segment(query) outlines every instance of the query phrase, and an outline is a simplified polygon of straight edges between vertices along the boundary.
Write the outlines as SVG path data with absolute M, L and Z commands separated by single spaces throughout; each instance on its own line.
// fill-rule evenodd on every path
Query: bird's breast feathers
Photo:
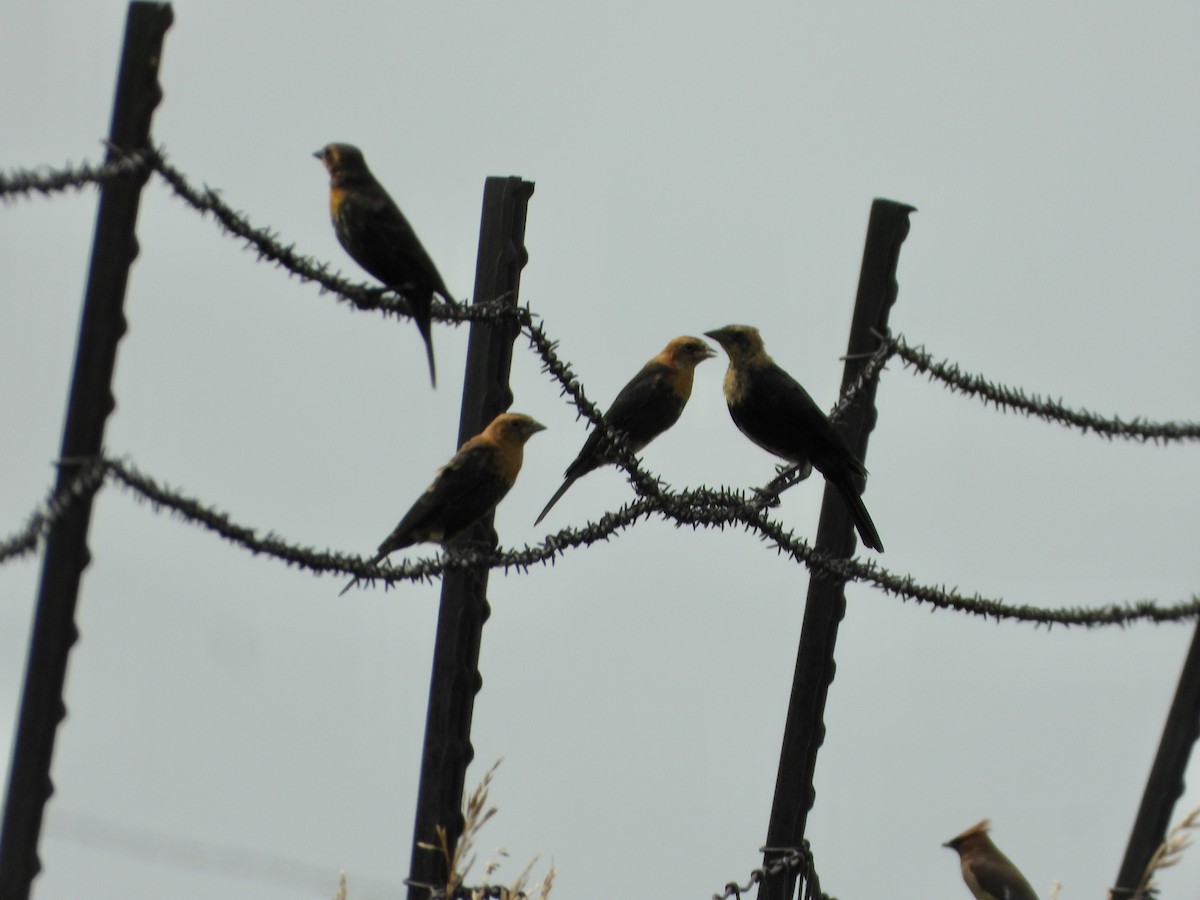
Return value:
M 504 443 L 498 447 L 496 455 L 497 468 L 505 482 L 510 485 L 515 482 L 523 463 L 523 446 L 516 444 Z
M 673 366 L 666 370 L 662 376 L 672 392 L 684 403 L 689 399 L 693 387 L 694 373 L 692 369 L 678 366 Z
M 480 434 L 465 443 L 451 464 L 461 457 L 463 462 L 471 461 L 470 465 L 483 465 L 499 475 L 509 485 L 514 483 L 523 463 L 523 446 L 520 442 L 493 438 L 489 435 Z
M 724 392 L 727 402 L 731 407 L 740 405 L 746 400 L 751 386 L 748 374 L 744 369 L 730 365 L 726 372 L 723 383 Z
M 329 197 L 331 215 L 336 222 L 338 219 L 348 192 L 344 188 L 336 187 L 331 187 Z

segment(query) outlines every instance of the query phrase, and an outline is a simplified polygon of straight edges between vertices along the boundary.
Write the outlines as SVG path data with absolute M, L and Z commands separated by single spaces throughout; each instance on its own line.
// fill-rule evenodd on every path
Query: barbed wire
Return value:
M 782 855 L 752 870 L 747 881 L 743 885 L 733 881 L 726 884 L 722 893 L 714 893 L 711 900 L 728 900 L 732 897 L 736 900 L 741 900 L 743 894 L 748 893 L 767 879 L 794 870 L 799 870 L 799 876 L 804 884 L 803 897 L 807 900 L 834 900 L 821 890 L 819 878 L 816 871 L 809 843 L 806 839 L 800 848 L 770 848 Z M 766 852 L 768 848 L 760 848 L 760 852 Z
M 80 499 L 95 493 L 104 480 L 106 468 L 104 460 L 92 460 L 85 464 L 71 481 L 60 490 L 52 488 L 47 498 L 40 507 L 30 514 L 26 526 L 0 541 L 0 564 L 34 553 L 54 522 Z
M 783 848 L 778 850 L 782 855 L 751 871 L 745 884 L 734 881 L 726 883 L 723 892 L 712 894 L 712 900 L 741 900 L 743 894 L 748 893 L 767 879 L 791 871 L 798 871 L 798 876 L 804 884 L 803 900 L 835 900 L 821 890 L 808 840 L 799 848 Z M 474 886 L 460 885 L 452 894 L 453 900 L 528 900 L 529 894 L 523 890 L 512 891 L 508 886 L 484 883 Z M 408 885 L 423 888 L 432 900 L 446 900 L 447 894 L 444 886 L 423 884 L 407 881 Z M 760 852 L 767 850 L 761 847 Z
M 182 173 L 166 161 L 164 149 L 158 148 L 150 163 L 176 195 L 204 217 L 212 216 L 222 231 L 241 240 L 263 260 L 270 261 L 303 281 L 317 283 L 322 293 L 330 292 L 358 309 L 411 318 L 409 306 L 402 296 L 381 287 L 352 282 L 333 270 L 330 264 L 296 252 L 294 244 L 283 244 L 276 233 L 267 228 L 256 227 L 244 215 L 223 201 L 218 191 L 207 186 L 197 187 Z M 456 309 L 439 300 L 434 300 L 432 318 L 447 322 L 492 321 L 516 317 L 522 322 L 530 316 L 528 311 L 500 301 L 486 304 L 473 304 Z
M 58 169 L 43 167 L 35 169 L 20 169 L 7 173 L 0 172 L 0 200 L 8 202 L 35 192 L 47 196 L 69 190 L 79 190 L 89 186 L 103 184 L 136 173 L 149 171 L 154 154 L 145 151 L 118 153 L 116 159 L 97 165 L 86 163 L 76 166 L 68 165 Z
M 951 391 L 965 394 L 995 405 L 997 409 L 1010 410 L 1100 435 L 1110 440 L 1117 438 L 1157 443 L 1200 440 L 1200 422 L 1151 422 L 1138 417 L 1126 421 L 1118 417 L 1102 417 L 1085 409 L 1072 409 L 1059 400 L 1046 399 L 1037 394 L 1027 395 L 1022 389 L 990 382 L 981 375 L 965 372 L 954 362 L 934 359 L 922 346 L 911 347 L 902 335 L 884 339 L 892 345 L 906 366 L 939 381 Z
M 268 260 L 362 310 L 377 310 L 389 315 L 410 317 L 404 298 L 380 287 L 353 282 L 332 271 L 330 265 L 296 252 L 294 245 L 284 245 L 272 230 L 255 226 L 242 214 L 224 202 L 217 191 L 206 186 L 197 189 L 184 174 L 166 161 L 163 148 L 122 153 L 118 159 L 96 166 L 89 164 L 59 169 L 18 170 L 9 174 L 0 173 L 0 200 L 36 191 L 47 194 L 111 180 L 146 169 L 155 170 L 175 193 L 203 216 L 212 215 L 223 231 L 242 240 L 262 259 Z M 1107 437 L 1159 442 L 1200 440 L 1200 423 L 1102 417 L 1087 410 L 1071 408 L 1061 401 L 1026 394 L 1022 389 L 990 381 L 978 374 L 966 372 L 954 361 L 937 360 L 920 345 L 912 347 L 903 336 L 877 335 L 888 352 L 880 359 L 877 352 L 847 395 L 851 402 L 892 355 L 899 355 L 906 368 L 942 382 L 950 390 L 977 397 L 996 406 Z M 459 310 L 435 300 L 433 317 L 449 323 L 516 318 L 526 328 L 534 316 L 528 307 L 515 307 L 502 301 L 465 306 Z M 597 418 L 584 414 L 596 425 Z M 542 346 L 554 346 L 547 339 Z
M 348 575 L 368 584 L 380 581 L 387 587 L 399 582 L 431 581 L 451 570 L 489 569 L 527 571 L 535 565 L 553 564 L 568 551 L 611 539 L 644 518 L 659 515 L 681 527 L 723 529 L 736 525 L 755 533 L 777 551 L 805 565 L 814 576 L 863 583 L 904 600 L 992 619 L 1027 622 L 1048 626 L 1124 626 L 1143 621 L 1165 623 L 1200 618 L 1200 596 L 1166 606 L 1151 599 L 1095 607 L 1044 608 L 1028 604 L 1013 605 L 1001 600 L 920 583 L 913 576 L 895 574 L 873 562 L 833 558 L 816 550 L 756 505 L 758 498 L 733 489 L 704 487 L 680 491 L 660 490 L 657 498 L 640 497 L 584 526 L 566 528 L 545 537 L 541 544 L 491 550 L 485 547 L 458 545 L 436 556 L 372 565 L 364 557 L 292 544 L 274 534 L 236 523 L 227 515 L 141 473 L 129 461 L 104 458 L 88 464 L 66 492 L 35 514 L 37 528 L 27 528 L 4 545 L 22 545 L 9 557 L 30 552 L 56 518 L 82 494 L 95 490 L 106 476 L 159 512 L 170 512 L 188 523 L 204 528 L 256 555 L 263 554 L 317 574 Z
M 724 487 L 674 491 L 659 476 L 644 469 L 624 434 L 607 425 L 598 407 L 587 398 L 581 381 L 528 307 L 516 307 L 501 300 L 457 310 L 443 305 L 435 312 L 446 321 L 517 319 L 533 351 L 540 357 L 543 371 L 553 378 L 580 416 L 597 428 L 638 497 L 595 521 L 548 535 L 540 545 L 500 550 L 458 545 L 439 556 L 374 566 L 361 557 L 291 544 L 271 531 L 262 533 L 137 471 L 130 463 L 108 458 L 96 462 L 92 478 L 110 478 L 158 511 L 167 511 L 256 554 L 262 553 L 316 573 L 349 575 L 366 582 L 428 581 L 452 570 L 480 568 L 526 571 L 534 565 L 552 563 L 568 551 L 613 538 L 644 518 L 659 515 L 680 527 L 724 529 L 733 525 L 755 533 L 779 552 L 806 566 L 813 575 L 868 584 L 902 599 L 999 620 L 1027 621 L 1047 625 L 1124 625 L 1139 621 L 1172 622 L 1200 616 L 1200 596 L 1165 607 L 1150 599 L 1095 608 L 1043 609 L 919 583 L 910 575 L 897 575 L 872 562 L 831 558 L 819 552 L 765 513 L 779 503 L 779 493 L 807 478 L 811 467 L 783 466 L 768 484 L 745 492 Z M 238 238 L 263 258 L 363 309 L 408 316 L 403 297 L 331 274 L 329 265 L 298 253 L 269 230 L 256 227 L 209 188 L 197 188 L 166 160 L 162 149 L 132 154 L 106 166 L 40 174 L 36 183 L 47 185 L 113 177 L 148 166 L 161 175 L 175 193 L 203 216 L 212 215 L 223 231 Z M 835 420 L 877 378 L 892 355 L 956 389 L 984 397 L 987 402 L 1062 421 L 1109 436 L 1130 436 L 1148 440 L 1181 440 L 1200 435 L 1200 424 L 1108 420 L 1026 396 L 1016 389 L 993 385 L 910 347 L 903 337 L 877 336 L 881 342 L 830 413 Z M 0 544 L 0 561 L 31 552 L 71 495 L 35 513 L 25 528 Z
M 460 885 L 448 896 L 455 900 L 530 900 L 530 895 L 524 890 L 514 890 L 508 886 L 488 883 L 484 883 L 473 886 Z M 424 890 L 431 900 L 447 900 L 448 894 L 445 885 L 434 885 L 417 882 L 406 878 L 406 885 Z

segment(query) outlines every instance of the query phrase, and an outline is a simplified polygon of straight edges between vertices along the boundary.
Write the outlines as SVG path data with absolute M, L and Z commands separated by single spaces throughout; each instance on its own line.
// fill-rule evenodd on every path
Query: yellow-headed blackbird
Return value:
M 625 433 L 632 449 L 638 452 L 678 420 L 691 394 L 695 366 L 716 354 L 706 343 L 696 337 L 682 336 L 673 339 L 634 376 L 619 393 L 604 417 L 610 426 Z M 616 461 L 616 457 L 604 441 L 601 430 L 593 430 L 574 461 L 565 471 L 565 481 L 542 510 L 535 523 L 539 523 L 577 479 L 599 467 Z
M 750 440 L 767 451 L 795 464 L 811 463 L 839 493 L 850 512 L 864 544 L 882 553 L 882 541 L 859 494 L 859 482 L 867 473 L 844 439 L 801 385 L 777 365 L 765 351 L 758 329 L 742 325 L 732 325 L 705 333 L 723 347 L 729 358 L 729 366 L 724 379 L 724 392 L 731 416 L 737 426 Z
M 522 466 L 524 445 L 531 436 L 546 427 L 525 414 L 505 413 L 496 416 L 481 433 L 463 443 L 451 460 L 439 470 L 434 480 L 380 545 L 370 564 L 378 563 L 394 551 L 422 542 L 446 544 L 491 512 L 511 489 Z M 344 594 L 359 581 L 355 578 L 340 593 Z
M 976 900 L 1037 900 L 1037 895 L 1017 867 L 997 848 L 988 835 L 990 821 L 986 819 L 942 845 L 955 850 L 959 855 L 963 879 Z
M 330 143 L 314 154 L 326 167 L 330 176 L 330 212 L 336 236 L 345 250 L 363 269 L 406 299 L 426 346 L 431 380 L 436 387 L 436 377 L 431 330 L 432 295 L 438 294 L 452 305 L 459 305 L 447 289 L 440 274 L 409 223 L 396 204 L 371 173 L 360 150 L 348 144 Z
M 506 413 L 498 416 L 479 434 L 465 442 L 451 460 L 440 470 L 432 483 L 381 544 L 371 562 L 376 564 L 393 551 L 421 542 L 447 543 L 493 510 L 512 487 L 522 466 L 524 445 L 531 436 L 545 427 L 527 415 Z

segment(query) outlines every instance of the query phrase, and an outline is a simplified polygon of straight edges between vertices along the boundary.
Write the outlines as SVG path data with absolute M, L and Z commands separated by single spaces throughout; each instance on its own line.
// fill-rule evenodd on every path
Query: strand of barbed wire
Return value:
M 8 173 L 0 172 L 0 200 L 10 202 L 19 197 L 35 193 L 47 196 L 69 190 L 79 190 L 93 185 L 104 184 L 132 174 L 149 172 L 151 154 L 143 151 L 120 154 L 114 159 L 99 165 L 85 163 L 75 166 L 70 164 L 58 169 L 43 167 L 31 170 L 18 170 Z
M 748 893 L 768 878 L 793 870 L 799 870 L 799 877 L 804 883 L 803 897 L 807 900 L 833 900 L 820 889 L 820 882 L 816 872 L 809 842 L 805 840 L 802 847 L 776 848 L 760 848 L 760 852 L 772 851 L 783 854 L 766 863 L 761 867 L 752 870 L 747 881 L 743 885 L 733 881 L 726 884 L 722 893 L 714 893 L 711 900 L 728 900 L 732 897 L 736 900 L 741 900 L 743 894 Z
M 162 149 L 126 152 L 117 160 L 98 166 L 87 164 L 59 169 L 40 168 L 0 174 L 0 200 L 35 192 L 47 194 L 107 181 L 142 170 L 153 170 L 163 177 L 173 192 L 203 216 L 212 214 L 223 231 L 241 239 L 263 259 L 270 260 L 305 281 L 317 282 L 323 292 L 330 291 L 361 310 L 377 310 L 392 316 L 409 316 L 406 301 L 384 289 L 350 281 L 330 270 L 330 265 L 297 253 L 292 245 L 283 245 L 270 230 L 254 227 L 246 217 L 224 202 L 217 191 L 207 187 L 197 188 L 177 169 L 168 163 Z M 904 336 L 876 335 L 888 348 L 887 357 L 899 355 L 905 367 L 940 381 L 953 391 L 976 397 L 987 403 L 1106 437 L 1158 442 L 1200 440 L 1200 423 L 1103 417 L 1089 411 L 1025 393 L 1022 389 L 990 381 L 981 375 L 966 372 L 955 362 L 936 359 L 920 345 L 913 347 Z M 502 302 L 467 306 L 459 310 L 435 302 L 434 318 L 452 322 L 506 319 L 515 316 L 525 325 L 532 317 L 531 311 Z
M 906 367 L 942 381 L 949 387 L 995 404 L 999 408 L 1010 409 L 1106 437 L 1153 441 L 1200 440 L 1200 423 L 1171 421 L 1155 423 L 1136 418 L 1127 421 L 1117 417 L 1107 418 L 1054 401 L 1027 395 L 1019 388 L 991 382 L 981 376 L 964 373 L 956 363 L 935 360 L 920 347 L 914 349 L 903 336 L 877 336 L 889 350 L 881 363 L 874 355 L 857 382 L 851 398 L 856 397 L 866 383 L 875 377 L 888 356 L 899 355 Z M 281 245 L 269 231 L 253 227 L 244 216 L 225 204 L 214 191 L 194 189 L 182 174 L 165 162 L 161 150 L 153 161 L 154 168 L 169 182 L 176 193 L 203 214 L 211 211 L 225 230 L 247 241 L 264 258 L 270 259 L 305 280 L 313 280 L 362 309 L 380 308 L 392 313 L 407 314 L 407 307 L 401 302 L 383 303 L 384 290 L 353 283 L 328 274 L 328 265 L 295 254 L 292 248 Z M 513 307 L 502 304 L 469 307 L 461 312 L 445 307 L 439 317 L 449 321 L 503 318 L 514 314 Z M 518 311 L 522 325 L 529 331 L 531 313 L 526 308 Z
M 992 404 L 998 409 L 1009 410 L 1093 433 L 1110 440 L 1123 439 L 1161 443 L 1200 440 L 1200 422 L 1178 421 L 1153 422 L 1137 417 L 1127 420 L 1117 417 L 1103 417 L 1085 409 L 1070 408 L 1060 400 L 1047 399 L 1037 394 L 1028 395 L 1021 389 L 989 381 L 981 375 L 963 371 L 958 364 L 945 360 L 937 360 L 921 346 L 911 347 L 902 335 L 894 337 L 877 335 L 891 346 L 907 368 L 941 382 L 952 392 L 962 393 Z
M 61 489 L 52 489 L 45 502 L 29 515 L 26 526 L 0 541 L 0 564 L 34 553 L 54 523 L 79 500 L 96 492 L 105 479 L 106 466 L 103 460 L 90 460 L 82 466 L 80 471 Z
M 790 556 L 817 576 L 864 583 L 903 600 L 987 618 L 1054 626 L 1126 626 L 1140 621 L 1163 623 L 1200 618 L 1200 595 L 1167 606 L 1150 599 L 1094 607 L 1046 608 L 961 593 L 957 590 L 922 584 L 911 576 L 892 573 L 873 562 L 838 559 L 822 554 L 755 505 L 757 499 L 727 488 L 662 491 L 658 500 L 642 497 L 583 526 L 565 528 L 534 546 L 493 550 L 488 547 L 458 545 L 439 555 L 391 564 L 371 565 L 359 556 L 291 544 L 274 534 L 236 523 L 229 516 L 139 473 L 128 461 L 104 458 L 85 464 L 71 484 L 31 518 L 39 522 L 32 539 L 22 532 L 2 545 L 40 540 L 55 519 L 80 497 L 94 492 L 106 477 L 158 511 L 167 511 L 187 522 L 210 531 L 252 553 L 270 556 L 292 566 L 319 574 L 350 575 L 368 584 L 431 581 L 449 571 L 485 568 L 526 572 L 534 566 L 552 564 L 568 551 L 613 538 L 643 518 L 661 514 L 683 527 L 723 529 L 736 525 L 755 532 L 777 552 Z M 31 545 L 8 557 L 33 552 Z
M 643 469 L 623 434 L 608 427 L 597 407 L 585 396 L 581 381 L 557 352 L 557 346 L 529 310 L 500 301 L 470 307 L 479 317 L 447 309 L 443 318 L 496 320 L 516 315 L 533 350 L 541 357 L 543 370 L 557 381 L 580 415 L 601 431 L 639 499 L 597 521 L 550 536 L 539 546 L 493 553 L 467 547 L 443 557 L 374 568 L 358 557 L 292 546 L 270 532 L 264 537 L 191 499 L 164 488 L 115 461 L 105 460 L 105 471 L 146 500 L 245 547 L 318 572 L 336 571 L 371 581 L 426 580 L 453 568 L 484 566 L 525 570 L 533 564 L 551 562 L 568 549 L 606 539 L 657 512 L 684 526 L 719 528 L 737 524 L 753 530 L 818 575 L 866 582 L 902 598 L 985 616 L 1055 624 L 1127 624 L 1136 620 L 1169 621 L 1197 616 L 1197 598 L 1162 608 L 1153 601 L 1109 605 L 1098 610 L 1073 609 L 1045 610 L 1026 605 L 1011 607 L 1000 601 L 919 584 L 910 576 L 898 576 L 872 563 L 827 558 L 765 515 L 763 510 L 778 504 L 778 494 L 807 477 L 809 469 L 782 468 L 770 483 L 747 494 L 725 488 L 671 492 L 661 479 Z M 363 309 L 379 309 L 395 315 L 408 315 L 403 298 L 388 298 L 384 290 L 356 284 L 329 273 L 328 265 L 297 254 L 267 230 L 255 228 L 210 188 L 197 189 L 156 150 L 130 154 L 117 162 L 154 168 L 170 185 L 175 193 L 204 215 L 211 213 L 225 231 L 243 240 L 260 255 Z M 924 359 L 901 339 L 880 335 L 881 342 L 831 413 L 837 417 L 878 376 L 891 355 Z M 62 182 L 53 171 L 7 180 L 4 184 Z M 1197 426 L 1160 422 L 1152 439 L 1163 439 Z M 987 395 L 1015 405 L 1019 390 L 990 386 Z M 1110 435 L 1128 432 L 1130 424 L 1114 420 L 1106 430 L 1096 420 L 1087 428 Z M 117 176 L 81 169 L 74 172 L 74 180 Z M 925 363 L 926 370 L 951 375 L 957 367 Z M 966 376 L 965 386 L 977 388 L 979 379 Z M 29 525 L 19 537 L 28 546 Z

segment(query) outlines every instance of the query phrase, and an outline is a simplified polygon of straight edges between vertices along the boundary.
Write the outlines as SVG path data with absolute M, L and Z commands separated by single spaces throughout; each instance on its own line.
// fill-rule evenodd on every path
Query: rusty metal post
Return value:
M 62 696 L 70 650 L 78 636 L 74 616 L 82 573 L 90 560 L 87 540 L 92 498 L 84 495 L 52 525 L 47 539 L 0 836 L 0 896 L 8 900 L 26 900 L 40 867 L 37 848 L 44 806 L 53 792 L 50 769 L 57 726 L 67 713 Z M 83 460 L 101 453 L 105 423 L 116 402 L 110 390 L 118 343 L 126 328 L 123 305 L 130 267 L 137 254 L 135 227 L 141 191 L 148 177 L 148 169 L 107 183 L 101 190 L 94 241 L 63 436 L 57 485 L 60 491 L 74 479 Z M 108 161 L 118 159 L 121 152 L 148 150 L 151 118 L 161 99 L 158 71 L 165 33 L 174 19 L 170 3 L 133 2 L 129 8 L 110 131 Z
M 1157 754 L 1150 772 L 1113 893 L 1116 898 L 1131 896 L 1157 847 L 1165 840 L 1173 809 L 1184 790 L 1184 779 L 1193 746 L 1200 733 L 1200 626 L 1197 626 L 1184 663 L 1175 695 L 1164 728 Z
M 845 613 L 844 581 L 813 576 L 810 581 L 767 838 L 764 865 L 783 855 L 773 848 L 800 847 L 804 841 L 807 817 L 815 798 L 813 783 L 817 753 L 824 739 L 823 716 L 828 690 L 835 673 L 834 650 L 838 627 Z M 877 198 L 872 205 L 842 384 L 843 391 L 856 380 L 869 355 L 879 348 L 879 340 L 872 332 L 887 333 L 889 312 L 897 296 L 896 272 L 901 244 L 908 234 L 911 206 Z M 835 489 L 826 485 L 815 548 L 834 558 L 852 557 L 856 539 L 851 517 Z M 876 422 L 875 400 L 876 384 L 872 381 L 848 409 L 838 424 L 856 456 L 865 462 L 868 438 Z M 794 895 L 798 873 L 792 870 L 764 879 L 758 896 L 764 900 L 786 900 Z
M 436 845 L 435 826 L 445 827 L 451 849 L 456 845 L 463 828 L 461 806 L 466 770 L 474 755 L 470 739 L 474 699 L 483 682 L 478 667 L 482 629 L 491 612 L 486 597 L 488 570 L 452 571 L 444 576 L 434 655 L 410 869 L 409 900 L 422 900 L 428 893 L 418 885 L 445 885 L 447 875 L 441 855 L 415 846 L 417 841 Z M 490 177 L 485 184 L 473 303 L 486 303 L 503 297 L 516 307 L 521 272 L 527 261 L 524 239 L 527 205 L 535 186 L 516 177 Z M 520 330 L 515 318 L 498 323 L 476 322 L 471 325 L 458 440 L 458 445 L 480 432 L 492 418 L 508 409 L 513 400 L 509 382 L 513 344 Z M 458 540 L 495 547 L 498 543 L 491 514 Z

